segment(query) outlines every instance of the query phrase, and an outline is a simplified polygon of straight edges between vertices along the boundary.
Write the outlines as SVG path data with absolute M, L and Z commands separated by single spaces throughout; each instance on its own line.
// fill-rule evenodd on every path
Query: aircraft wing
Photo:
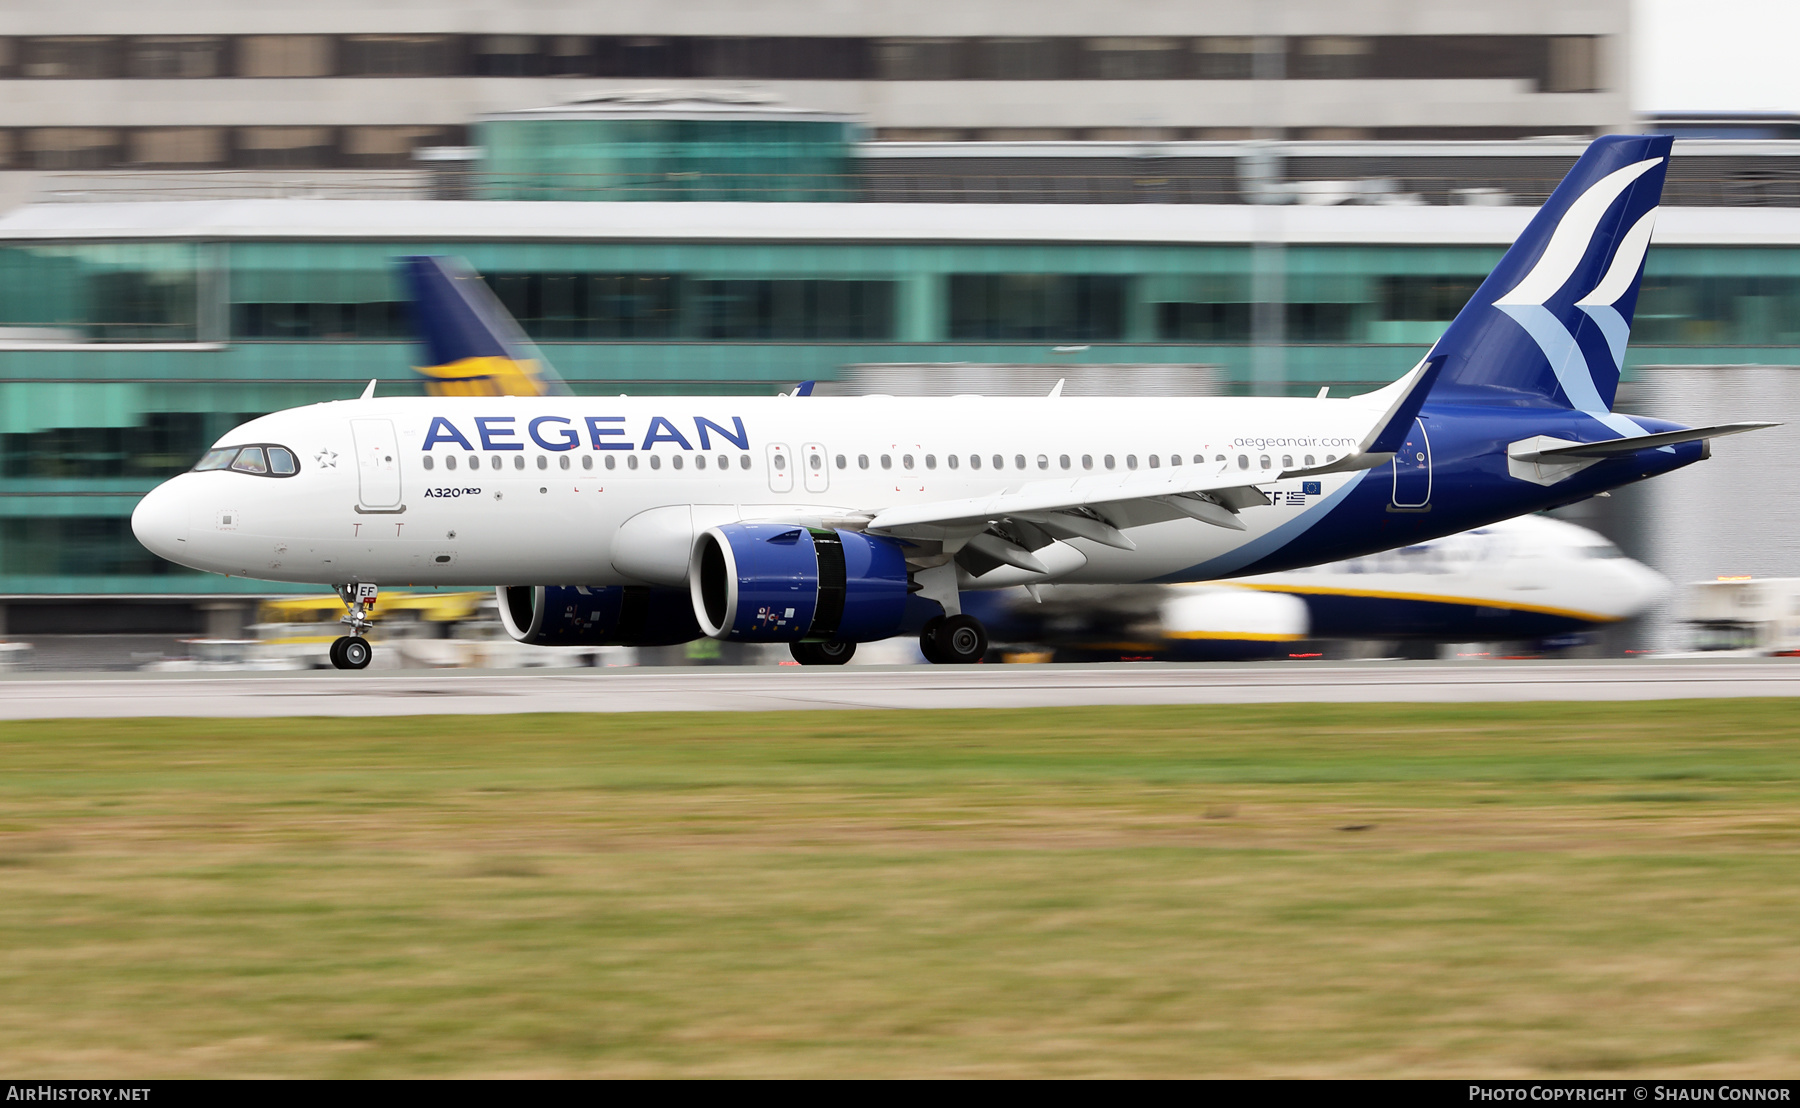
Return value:
M 1230 461 L 1138 471 L 1030 481 L 995 495 L 899 506 L 876 512 L 865 529 L 901 538 L 942 541 L 950 551 L 973 547 L 977 561 L 994 561 L 1034 572 L 1047 572 L 1033 552 L 1057 540 L 1082 538 L 1124 550 L 1136 549 L 1125 529 L 1184 517 L 1235 531 L 1247 528 L 1237 516 L 1242 509 L 1271 503 L 1257 484 L 1289 478 L 1373 468 L 1391 460 L 1442 366 L 1442 359 L 1428 358 L 1397 382 L 1362 399 L 1374 416 L 1356 451 L 1327 464 L 1274 472 L 1237 470 Z

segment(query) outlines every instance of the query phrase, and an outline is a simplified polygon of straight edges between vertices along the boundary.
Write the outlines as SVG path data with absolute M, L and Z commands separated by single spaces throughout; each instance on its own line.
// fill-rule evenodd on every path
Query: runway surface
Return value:
M 0 719 L 174 717 L 356 716 L 558 712 L 724 711 L 1048 707 L 1090 705 L 1631 700 L 1800 695 L 1800 660 L 1704 661 L 1293 664 L 1275 665 L 1063 665 L 852 667 L 625 668 L 545 671 L 426 671 L 100 675 L 24 675 L 0 679 Z

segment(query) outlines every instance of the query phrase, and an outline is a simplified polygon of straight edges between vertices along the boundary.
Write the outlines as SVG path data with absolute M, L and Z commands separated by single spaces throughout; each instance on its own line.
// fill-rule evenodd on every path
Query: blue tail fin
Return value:
M 1596 138 L 1433 348 L 1446 361 L 1432 399 L 1563 407 L 1592 412 L 1609 412 L 1615 396 L 1636 303 L 1644 260 L 1664 182 L 1673 138 L 1665 135 L 1627 135 Z
M 570 391 L 478 276 L 458 258 L 413 256 L 400 259 L 409 291 L 413 324 L 426 358 L 416 370 L 426 378 L 426 390 L 433 395 L 566 395 Z

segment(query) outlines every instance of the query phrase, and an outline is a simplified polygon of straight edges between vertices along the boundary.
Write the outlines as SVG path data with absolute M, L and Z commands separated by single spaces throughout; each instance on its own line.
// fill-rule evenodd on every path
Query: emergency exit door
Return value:
M 1432 484 L 1432 466 L 1429 440 L 1422 421 L 1415 419 L 1402 447 L 1397 451 L 1393 463 L 1393 483 L 1392 506 L 1403 509 L 1423 509 L 1429 506 Z
M 398 445 L 393 423 L 385 419 L 362 418 L 350 420 L 356 454 L 359 483 L 359 503 L 362 508 L 375 511 L 396 510 L 401 506 L 402 495 Z

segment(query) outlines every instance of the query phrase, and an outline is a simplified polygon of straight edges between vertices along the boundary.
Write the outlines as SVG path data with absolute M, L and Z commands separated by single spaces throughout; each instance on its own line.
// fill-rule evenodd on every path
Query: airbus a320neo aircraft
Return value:
M 350 609 L 332 660 L 345 669 L 367 665 L 366 617 L 378 585 L 495 584 L 510 632 L 535 644 L 667 644 L 702 636 L 789 644 L 802 663 L 843 663 L 859 643 L 916 631 L 928 659 L 976 662 L 987 648 L 982 624 L 961 612 L 960 591 L 1038 582 L 1115 583 L 1195 581 L 1264 573 L 1367 554 L 1592 496 L 1706 458 L 1709 438 L 1767 424 L 1691 427 L 1610 412 L 1671 147 L 1669 136 L 1609 136 L 1594 141 L 1423 361 L 1390 386 L 1356 398 L 951 398 L 450 396 L 363 398 L 282 411 L 238 426 L 192 469 L 150 492 L 133 514 L 134 533 L 149 550 L 183 565 L 223 574 L 337 586 Z M 519 336 L 498 306 L 456 288 L 474 277 L 417 258 L 408 261 L 441 393 L 478 378 L 535 376 Z

